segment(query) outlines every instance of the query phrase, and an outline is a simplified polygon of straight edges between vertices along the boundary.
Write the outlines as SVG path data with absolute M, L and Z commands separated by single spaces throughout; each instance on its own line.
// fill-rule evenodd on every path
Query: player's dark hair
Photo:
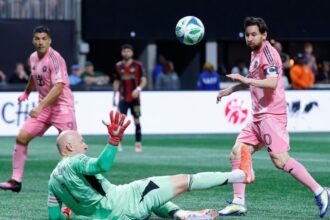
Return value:
M 121 46 L 121 50 L 127 49 L 131 49 L 133 52 L 133 46 L 130 44 L 124 44 Z
M 44 26 L 38 26 L 34 28 L 33 32 L 33 36 L 37 33 L 45 33 L 50 37 L 51 37 L 50 30 L 48 27 Z
M 262 18 L 258 17 L 246 17 L 244 21 L 244 29 L 245 29 L 249 26 L 254 26 L 254 25 L 258 26 L 260 33 L 264 34 L 268 29 L 266 23 Z

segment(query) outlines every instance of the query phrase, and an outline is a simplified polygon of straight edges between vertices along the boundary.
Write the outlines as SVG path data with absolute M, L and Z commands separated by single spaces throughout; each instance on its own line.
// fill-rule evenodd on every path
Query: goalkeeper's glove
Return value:
M 124 132 L 131 122 L 130 120 L 127 120 L 125 124 L 124 124 L 126 116 L 117 111 L 116 112 L 112 111 L 110 113 L 110 124 L 106 124 L 103 120 L 103 122 L 107 127 L 109 135 L 109 137 L 108 141 L 111 145 L 116 146 L 118 146 L 124 133 Z
M 25 91 L 20 95 L 22 96 L 19 96 L 18 100 L 18 104 L 19 104 L 24 101 L 28 99 L 30 93 L 29 93 L 26 91 Z
M 71 212 L 70 208 L 66 207 L 63 207 L 61 211 L 65 216 L 66 214 L 67 219 L 70 219 Z

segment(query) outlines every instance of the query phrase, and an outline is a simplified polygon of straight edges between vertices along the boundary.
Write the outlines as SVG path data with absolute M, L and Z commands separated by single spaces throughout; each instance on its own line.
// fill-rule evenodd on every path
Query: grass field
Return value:
M 133 147 L 133 136 L 126 137 L 124 141 L 124 151 L 118 155 L 112 170 L 105 176 L 114 184 L 126 183 L 138 179 L 156 175 L 165 175 L 181 173 L 193 173 L 205 171 L 230 171 L 229 153 L 236 135 L 187 135 L 167 136 L 144 136 L 144 151 L 140 154 L 135 153 Z M 256 182 L 248 187 L 246 197 L 249 213 L 243 217 L 226 217 L 226 219 L 300 219 L 318 219 L 318 209 L 314 202 L 313 194 L 289 175 L 276 169 L 272 164 L 265 149 L 254 155 L 254 166 L 256 174 Z M 0 192 L 0 219 L 47 219 L 47 182 L 50 173 L 60 159 L 55 144 L 55 137 L 44 137 L 33 140 L 30 145 L 29 156 L 26 166 L 22 192 L 18 193 Z M 330 187 L 330 134 L 291 134 L 291 156 L 303 163 L 320 184 Z M 223 208 L 228 200 L 232 200 L 232 186 L 228 185 L 205 191 L 193 192 L 182 195 L 173 201 L 185 209 Z M 14 137 L 0 137 L 0 144 L 1 149 L 0 158 L 0 181 L 7 180 L 11 174 L 12 149 L 15 139 Z M 89 145 L 88 156 L 97 156 L 103 148 L 107 139 L 105 136 L 85 136 L 86 141 Z M 159 219 L 154 216 L 150 219 Z M 329 214 L 326 219 L 330 219 Z

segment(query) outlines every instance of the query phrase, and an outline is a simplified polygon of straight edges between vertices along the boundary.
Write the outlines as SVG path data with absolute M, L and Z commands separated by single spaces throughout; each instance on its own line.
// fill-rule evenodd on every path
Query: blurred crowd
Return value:
M 315 87 L 315 84 L 318 85 L 330 84 L 330 61 L 326 60 L 319 62 L 313 52 L 313 45 L 305 42 L 303 50 L 293 57 L 284 52 L 281 43 L 277 41 L 271 41 L 273 46 L 277 49 L 281 57 L 283 66 L 283 82 L 286 89 L 307 89 Z M 92 61 L 86 61 L 82 67 L 77 64 L 70 65 L 68 70 L 71 87 L 75 90 L 83 90 L 87 87 L 94 86 L 111 86 L 113 79 L 111 79 L 111 74 L 96 70 Z M 242 60 L 237 60 L 236 65 L 232 66 L 229 71 L 225 70 L 217 71 L 212 63 L 207 61 L 201 66 L 201 70 L 196 85 L 196 89 L 201 90 L 219 90 L 222 86 L 229 82 L 225 75 L 231 73 L 237 73 L 243 76 L 248 76 L 249 72 L 247 64 Z M 162 91 L 176 91 L 181 89 L 180 73 L 176 73 L 175 66 L 173 61 L 160 54 L 156 61 L 151 75 L 152 81 L 151 81 L 153 90 Z M 29 66 L 21 62 L 18 62 L 11 73 L 5 73 L 0 70 L 0 85 L 9 84 L 26 84 L 30 73 Z

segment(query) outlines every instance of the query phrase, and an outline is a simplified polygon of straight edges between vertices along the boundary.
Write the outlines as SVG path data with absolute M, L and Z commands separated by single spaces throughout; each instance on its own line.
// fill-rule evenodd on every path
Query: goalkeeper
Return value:
M 230 183 L 249 183 L 253 182 L 254 176 L 252 172 L 252 167 L 250 155 L 245 148 L 242 148 L 241 155 L 242 159 L 240 168 L 230 172 L 204 172 L 191 175 L 183 174 L 168 176 L 153 177 L 136 181 L 123 185 L 113 185 L 100 174 L 109 171 L 111 167 L 117 152 L 117 147 L 125 130 L 130 124 L 129 120 L 125 122 L 125 115 L 112 111 L 110 114 L 110 124 L 107 126 L 109 134 L 108 143 L 98 158 L 90 158 L 85 155 L 88 147 L 79 133 L 71 130 L 64 131 L 57 137 L 57 144 L 60 154 L 63 158 L 52 172 L 48 185 L 48 205 L 49 219 L 64 219 L 69 218 L 70 212 L 73 219 L 145 219 L 149 217 L 152 212 L 161 217 L 166 218 L 199 220 L 218 219 L 218 211 L 213 209 L 208 209 L 197 211 L 185 211 L 173 203 L 169 202 L 173 197 L 188 191 L 205 189 Z M 64 215 L 61 211 L 62 204 L 65 204 L 71 211 L 66 210 Z

